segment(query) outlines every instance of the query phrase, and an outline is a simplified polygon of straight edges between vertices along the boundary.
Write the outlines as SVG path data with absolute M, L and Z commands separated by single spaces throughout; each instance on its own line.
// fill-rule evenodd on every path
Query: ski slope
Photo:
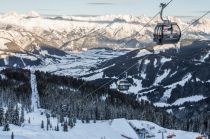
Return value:
M 13 131 L 15 138 L 16 139 L 48 139 L 84 139 L 126 139 L 126 137 L 132 139 L 141 139 L 133 127 L 135 127 L 139 129 L 141 129 L 145 128 L 148 132 L 148 134 L 152 134 L 156 136 L 150 139 L 162 139 L 162 138 L 161 134 L 157 132 L 163 129 L 163 128 L 153 123 L 146 121 L 134 120 L 118 119 L 103 121 L 98 121 L 94 124 L 92 120 L 90 123 L 82 123 L 81 121 L 77 120 L 76 126 L 71 129 L 69 127 L 68 132 L 64 132 L 62 131 L 62 127 L 60 125 L 60 131 L 53 131 L 51 128 L 47 131 L 45 126 L 45 129 L 41 129 L 41 122 L 43 119 L 45 124 L 46 123 L 46 119 L 45 115 L 40 115 L 41 110 L 43 112 L 46 110 L 38 109 L 40 110 L 32 113 L 30 113 L 26 114 L 26 121 L 23 127 L 13 126 L 15 125 L 10 125 L 10 130 L 11 131 L 7 132 L 2 131 L 2 127 L 0 127 L 0 139 L 9 139 Z M 173 133 L 177 136 L 172 139 L 194 139 L 200 134 L 196 133 L 188 132 L 177 130 L 172 130 L 166 129 L 166 133 L 164 134 L 164 138 L 166 138 L 169 134 Z M 57 124 L 57 120 L 52 118 L 50 119 L 53 129 Z M 29 124 L 27 120 L 30 116 L 31 123 Z
M 31 100 L 31 108 L 35 110 L 37 110 L 39 107 L 39 96 L 37 88 L 36 76 L 34 72 L 36 71 L 31 70 L 31 82 L 30 80 L 32 93 Z

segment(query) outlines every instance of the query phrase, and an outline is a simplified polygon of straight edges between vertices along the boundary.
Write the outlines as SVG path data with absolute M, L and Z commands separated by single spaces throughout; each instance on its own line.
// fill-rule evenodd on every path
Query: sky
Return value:
M 167 2 L 170 0 L 0 0 L 0 13 L 3 13 L 12 11 L 16 11 L 20 13 L 26 13 L 32 11 L 36 11 L 41 14 L 46 15 L 95 15 L 116 14 L 120 14 L 141 15 L 152 16 L 156 14 L 160 9 L 159 4 L 162 2 Z M 173 0 L 173 2 L 169 5 L 165 11 L 164 15 L 169 16 L 197 16 L 201 15 L 206 11 L 210 10 L 210 0 Z

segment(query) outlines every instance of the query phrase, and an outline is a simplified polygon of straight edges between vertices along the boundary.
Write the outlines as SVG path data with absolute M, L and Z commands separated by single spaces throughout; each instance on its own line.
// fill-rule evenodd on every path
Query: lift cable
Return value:
M 189 25 L 185 28 L 181 31 L 183 32 L 186 32 L 190 27 L 199 21 L 210 13 L 210 11 L 207 11 L 206 13 L 201 16 Z

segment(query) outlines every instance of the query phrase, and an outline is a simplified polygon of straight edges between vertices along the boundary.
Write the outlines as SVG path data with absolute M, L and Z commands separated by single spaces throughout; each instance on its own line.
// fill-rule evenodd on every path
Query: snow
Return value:
M 142 96 L 137 99 L 140 101 L 142 100 L 150 102 L 148 98 L 146 97 L 148 96 Z
M 131 86 L 130 87 L 128 92 L 132 92 L 133 93 L 138 94 L 138 93 L 142 88 L 142 81 L 137 79 L 133 78 L 133 85 Z
M 171 97 L 171 91 L 176 88 L 177 85 L 184 86 L 186 82 L 190 80 L 192 77 L 192 76 L 190 73 L 188 74 L 185 76 L 184 76 L 182 80 L 173 84 L 167 86 L 164 88 L 168 88 L 167 89 L 164 93 L 162 98 L 160 99 L 164 101 L 165 101 L 169 98 Z
M 85 78 L 84 79 L 92 81 L 93 80 L 99 79 L 103 77 L 103 72 L 99 72 L 101 73 L 97 73 L 92 76 Z
M 163 128 L 151 122 L 139 120 L 114 119 L 113 121 L 108 120 L 106 121 L 98 121 L 95 123 L 91 122 L 87 124 L 82 122 L 78 120 L 75 127 L 74 127 L 67 132 L 63 132 L 61 127 L 60 126 L 60 131 L 54 131 L 50 129 L 49 131 L 48 131 L 41 129 L 40 124 L 41 126 L 41 120 L 44 120 L 44 123 L 46 123 L 46 117 L 38 112 L 34 113 L 30 113 L 25 115 L 31 118 L 31 122 L 30 124 L 26 122 L 24 126 L 22 127 L 11 125 L 10 126 L 11 130 L 7 132 L 3 131 L 2 132 L 2 127 L 0 127 L 0 138 L 3 139 L 7 139 L 11 138 L 12 131 L 14 134 L 15 139 L 39 139 L 37 138 L 44 139 L 70 139 L 68 138 L 77 139 L 125 139 L 124 135 L 133 139 L 139 139 L 137 134 L 134 130 L 133 127 L 135 127 L 139 129 L 145 128 L 149 133 L 155 135 L 155 139 L 160 139 L 161 135 L 158 131 L 163 129 Z M 173 133 L 177 136 L 173 139 L 193 139 L 200 134 L 196 133 L 188 132 L 177 130 L 166 129 L 166 133 L 165 135 L 164 133 L 165 139 L 168 134 Z M 51 122 L 53 126 L 57 125 L 57 121 L 55 119 L 51 119 Z M 43 111 L 45 110 L 40 110 Z
M 108 67 L 92 72 L 90 69 L 101 63 L 111 59 L 127 53 L 128 51 L 113 51 L 102 49 L 91 49 L 93 50 L 89 50 L 82 52 L 70 52 L 64 57 L 59 57 L 59 62 L 56 62 L 56 64 L 53 60 L 49 59 L 45 59 L 45 63 L 44 64 L 39 66 L 27 67 L 27 68 L 35 70 L 40 70 L 46 72 L 48 72 L 59 75 L 69 75 L 73 76 L 77 78 L 82 76 L 94 73 L 98 73 L 98 75 L 96 75 L 91 79 L 91 77 L 84 78 L 85 80 L 93 80 L 99 78 L 97 77 L 102 77 L 102 73 L 101 72 L 107 68 L 109 68 Z M 109 66 L 113 66 L 115 65 L 111 65 Z
M 152 42 L 153 35 L 152 33 L 156 24 L 159 21 L 156 19 L 149 24 L 146 28 L 141 31 L 142 26 L 143 26 L 152 18 L 143 16 L 121 15 L 88 16 L 84 17 L 80 16 L 41 16 L 35 10 L 25 14 L 20 14 L 14 11 L 13 12 L 2 14 L 0 14 L 0 25 L 2 26 L 2 30 L 0 34 L 0 37 L 5 37 L 8 39 L 14 40 L 17 45 L 25 47 L 32 42 L 35 38 L 32 37 L 30 32 L 31 32 L 38 36 L 43 37 L 45 42 L 49 42 L 59 47 L 66 42 L 75 38 L 80 38 L 81 36 L 86 36 L 91 32 L 93 32 L 91 36 L 91 41 L 86 42 L 83 37 L 77 42 L 70 42 L 67 46 L 67 48 L 75 50 L 78 48 L 85 49 L 89 45 L 94 46 L 100 44 L 105 46 L 109 46 L 113 48 L 119 48 L 124 42 L 121 44 L 111 41 L 103 40 L 97 38 L 100 33 L 104 32 L 103 36 L 111 40 L 124 40 L 129 39 L 129 36 L 133 36 L 133 38 L 140 42 L 135 44 L 131 47 L 135 47 L 142 43 L 142 45 Z M 197 24 L 191 27 L 183 36 L 187 38 L 189 37 L 196 38 L 198 37 L 198 32 L 201 32 L 199 36 L 204 39 L 208 39 L 209 37 L 210 28 L 209 25 L 210 21 L 208 18 L 204 18 Z M 177 22 L 181 28 L 184 28 L 190 24 L 182 20 L 174 17 L 167 17 L 170 19 Z M 154 47 L 155 52 L 161 51 L 170 48 L 175 48 L 174 45 L 159 45 Z M 142 52 L 139 56 L 149 53 L 147 50 L 142 50 Z M 12 25 L 12 28 L 6 29 L 7 25 Z M 142 37 L 138 34 L 144 34 L 144 37 Z M 4 43 L 0 44 L 0 45 L 4 46 Z M 69 34 L 71 36 L 69 39 Z
M 184 104 L 186 102 L 197 102 L 206 98 L 207 97 L 205 97 L 202 95 L 193 95 L 195 96 L 191 96 L 177 99 L 174 103 L 170 104 L 164 103 L 165 102 L 160 102 L 154 103 L 154 106 L 161 107 L 177 106 Z
M 162 64 L 172 60 L 171 58 L 165 58 L 165 57 L 161 59 L 161 62 Z
M 4 61 L 5 65 L 8 65 L 9 64 L 9 60 L 8 56 L 5 56 Z
M 162 102 L 157 102 L 153 104 L 154 106 L 159 107 L 166 107 L 171 106 L 169 104 Z
M 193 96 L 182 98 L 176 100 L 172 105 L 181 105 L 185 103 L 186 102 L 197 102 L 201 100 L 207 98 L 202 95 L 196 95 L 194 96 Z
M 146 65 L 150 63 L 150 60 L 146 59 L 145 58 L 144 64 Z
M 134 130 L 132 128 L 129 124 L 127 120 L 123 119 L 114 119 L 111 124 L 111 128 L 115 130 L 114 131 L 118 132 L 120 134 L 128 137 L 134 139 L 138 139 L 138 137 Z
M 204 56 L 202 57 L 200 61 L 204 63 L 207 58 L 209 58 L 210 54 L 210 52 L 209 52 Z
M 147 130 L 150 135 L 154 135 L 156 136 L 150 139 L 161 139 L 162 137 L 161 133 L 157 133 L 162 130 L 166 130 L 166 133 L 164 134 L 164 138 L 167 138 L 167 135 L 174 133 L 177 136 L 172 139 L 194 139 L 200 134 L 196 133 L 188 132 L 177 130 L 165 129 L 151 122 L 138 120 L 130 120 L 130 124 L 134 127 L 136 127 L 138 129 L 143 129 L 143 128 Z
M 155 69 L 157 66 L 157 59 L 155 59 L 153 64 L 154 64 Z
M 134 57 L 138 58 L 148 54 L 151 54 L 151 52 L 147 51 L 149 50 L 143 49 L 139 51 L 139 53 Z
M 1 80 L 6 79 L 8 78 L 4 75 L 2 73 L 1 75 L 0 73 L 0 78 Z M 0 68 L 0 70 L 1 70 L 1 69 Z
M 153 47 L 153 48 L 155 52 L 155 54 L 159 53 L 160 51 L 164 51 L 171 48 L 176 48 L 176 46 L 172 44 L 165 44 L 163 45 L 157 45 Z
M 169 74 L 171 70 L 169 70 L 165 69 L 163 74 L 156 77 L 156 79 L 154 85 L 156 85 L 160 83 L 161 83 L 162 80 L 166 78 Z

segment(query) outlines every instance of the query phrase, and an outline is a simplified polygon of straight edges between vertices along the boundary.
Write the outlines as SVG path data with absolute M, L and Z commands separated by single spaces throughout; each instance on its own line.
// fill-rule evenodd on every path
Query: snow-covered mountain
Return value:
M 62 73 L 70 74 L 63 70 L 71 68 L 74 61 L 74 65 L 84 65 L 81 61 L 89 60 L 90 65 L 87 70 L 96 65 L 94 64 L 106 60 L 106 57 L 113 58 L 122 54 L 125 54 L 118 48 L 138 48 L 151 46 L 153 32 L 155 25 L 160 19 L 158 17 L 142 30 L 142 28 L 150 19 L 150 17 L 141 16 L 121 15 L 90 16 L 42 16 L 34 11 L 24 14 L 20 14 L 16 12 L 11 12 L 3 14 L 0 14 L 0 67 L 29 67 L 36 66 L 46 71 L 47 68 L 51 72 L 63 71 Z M 183 41 L 193 39 L 209 39 L 210 28 L 209 26 L 210 21 L 207 17 L 192 26 L 188 31 L 183 34 Z M 110 50 L 106 56 L 101 56 L 103 52 L 90 51 L 78 54 L 77 52 L 85 51 L 91 48 L 100 48 L 98 47 L 115 49 L 114 50 L 112 55 Z M 172 17 L 168 17 L 169 19 L 178 23 L 183 30 L 191 21 L 189 23 L 185 22 L 178 18 Z M 70 67 L 61 68 L 65 65 L 71 65 Z M 75 75 L 73 70 L 70 75 Z M 45 70 L 42 66 L 47 67 Z M 91 58 L 93 57 L 99 57 L 97 58 Z M 72 52 L 73 50 L 76 54 Z
M 180 117 L 189 117 L 198 116 L 197 113 L 208 112 L 210 109 L 209 101 L 210 97 L 209 91 L 210 85 L 210 73 L 209 71 L 210 67 L 209 63 L 210 57 L 210 41 L 202 41 L 196 41 L 189 43 L 181 44 L 181 47 L 179 49 L 173 45 L 168 45 L 156 46 L 148 48 L 142 49 L 138 49 L 121 56 L 102 63 L 97 66 L 92 72 L 91 76 L 85 77 L 83 78 L 86 79 L 91 80 L 96 83 L 102 82 L 100 83 L 108 82 L 109 87 L 116 89 L 116 84 L 119 79 L 125 78 L 126 74 L 121 74 L 127 70 L 128 80 L 131 84 L 130 90 L 126 93 L 136 94 L 140 100 L 146 100 L 152 102 L 155 106 L 164 108 L 166 110 L 170 113 L 172 112 L 178 116 L 183 115 Z
M 39 46 L 40 44 L 44 44 L 48 45 L 64 50 L 81 50 L 85 48 L 106 47 L 114 48 L 129 47 L 137 48 L 142 47 L 152 41 L 153 31 L 156 23 L 160 21 L 159 16 L 142 30 L 142 27 L 152 18 L 143 16 L 119 15 L 91 16 L 84 17 L 78 16 L 41 16 L 37 13 L 33 11 L 27 14 L 19 14 L 15 12 L 12 12 L 0 15 L 0 48 L 4 50 L 15 51 L 26 51 L 31 49 L 32 45 Z M 210 28 L 210 19 L 205 18 L 192 26 L 188 31 L 183 34 L 183 39 L 205 39 L 209 38 Z M 183 29 L 188 26 L 191 21 L 187 23 L 178 18 L 174 17 L 168 17 L 171 21 L 175 21 L 180 25 L 181 29 Z

